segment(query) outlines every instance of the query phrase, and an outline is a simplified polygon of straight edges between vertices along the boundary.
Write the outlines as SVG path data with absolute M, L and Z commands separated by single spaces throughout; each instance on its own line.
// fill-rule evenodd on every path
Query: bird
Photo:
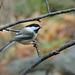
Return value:
M 30 24 L 26 26 L 21 30 L 20 30 L 18 34 L 16 34 L 10 42 L 5 46 L 1 49 L 0 48 L 0 52 L 1 52 L 6 49 L 13 44 L 13 43 L 18 42 L 25 45 L 34 44 L 32 42 L 36 39 L 37 35 L 38 32 L 40 28 L 43 28 L 38 24 Z

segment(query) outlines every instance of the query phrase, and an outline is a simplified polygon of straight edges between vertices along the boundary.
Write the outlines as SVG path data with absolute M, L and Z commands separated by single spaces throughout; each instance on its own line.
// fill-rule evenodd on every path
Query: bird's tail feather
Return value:
M 13 41 L 9 43 L 1 49 L 0 48 L 0 52 L 1 52 L 13 44 L 15 41 Z

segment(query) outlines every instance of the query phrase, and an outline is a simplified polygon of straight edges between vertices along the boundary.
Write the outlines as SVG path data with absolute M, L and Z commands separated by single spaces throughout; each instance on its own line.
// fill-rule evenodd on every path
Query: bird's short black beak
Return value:
M 41 25 L 40 28 L 42 28 Z

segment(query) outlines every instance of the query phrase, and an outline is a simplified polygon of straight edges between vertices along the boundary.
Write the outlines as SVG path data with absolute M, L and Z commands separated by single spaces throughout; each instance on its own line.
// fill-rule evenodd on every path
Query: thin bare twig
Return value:
M 20 30 L 16 30 L 10 29 L 4 29 L 7 31 L 18 32 L 16 33 L 20 32 Z
M 40 64 L 42 62 L 50 57 L 54 56 L 55 55 L 59 54 L 59 52 L 63 51 L 63 50 L 68 48 L 74 45 L 75 45 L 75 40 L 73 41 L 72 41 L 66 44 L 55 50 L 51 52 L 46 55 L 43 56 L 38 60 L 29 67 L 23 71 L 20 75 L 25 75 L 29 72 L 34 68 Z
M 39 59 L 41 57 L 40 50 L 39 52 L 37 41 L 35 40 L 33 40 L 34 47 L 36 48 L 38 56 L 39 56 Z
M 39 16 L 39 17 L 27 19 L 14 22 L 15 23 L 12 23 L 0 28 L 0 32 L 1 31 L 5 29 L 13 26 L 21 23 L 33 21 L 38 21 L 43 18 L 49 17 L 50 16 L 54 16 L 60 14 L 67 13 L 75 11 L 75 8 L 71 8 L 71 9 L 62 10 L 60 11 L 52 12 Z
M 46 1 L 46 3 L 48 14 L 50 11 L 49 5 L 47 0 Z

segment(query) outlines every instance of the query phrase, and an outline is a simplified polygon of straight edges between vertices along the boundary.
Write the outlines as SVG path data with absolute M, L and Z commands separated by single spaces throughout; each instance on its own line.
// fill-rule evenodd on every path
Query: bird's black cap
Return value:
M 38 24 L 31 24 L 29 25 L 25 26 L 27 27 L 36 27 L 43 28 Z

